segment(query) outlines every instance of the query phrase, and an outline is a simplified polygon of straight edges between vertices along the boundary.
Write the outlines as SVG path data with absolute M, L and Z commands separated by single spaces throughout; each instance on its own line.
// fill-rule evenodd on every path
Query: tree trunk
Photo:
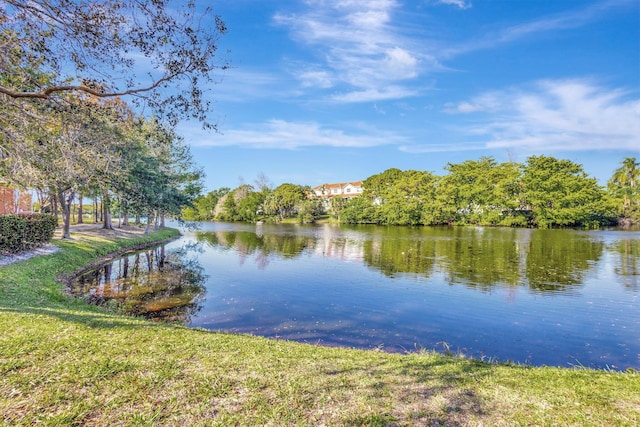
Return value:
M 65 197 L 64 191 L 60 190 L 58 192 L 58 197 L 62 210 L 63 226 L 62 239 L 70 239 L 70 228 L 71 206 L 74 197 L 73 191 L 69 192 L 68 196 Z
M 165 226 L 165 214 L 166 213 L 162 212 L 160 214 L 160 228 L 164 228 Z
M 94 223 L 98 223 L 98 199 L 96 195 L 94 198 Z
M 55 216 L 57 217 L 58 215 L 58 201 L 55 195 L 51 195 L 50 197 L 51 205 L 51 213 Z
M 153 212 L 152 211 L 148 211 L 147 218 L 147 222 L 144 234 L 148 234 L 150 231 L 153 216 Z
M 84 195 L 80 194 L 78 196 L 78 218 L 77 223 L 79 224 L 83 224 L 83 196 Z
M 102 200 L 103 210 L 102 208 L 103 216 L 103 229 L 112 230 L 113 228 L 110 211 L 110 199 L 108 193 L 104 192 Z
M 122 226 L 129 226 L 128 205 L 126 201 L 123 201 L 121 205 L 123 209 L 122 216 Z

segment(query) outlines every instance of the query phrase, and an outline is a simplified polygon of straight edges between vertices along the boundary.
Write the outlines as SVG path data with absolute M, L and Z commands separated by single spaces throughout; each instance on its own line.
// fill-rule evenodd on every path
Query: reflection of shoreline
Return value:
M 487 291 L 497 287 L 524 288 L 534 292 L 551 293 L 575 292 L 583 286 L 585 279 L 602 257 L 606 245 L 602 240 L 568 230 L 542 230 L 469 227 L 445 228 L 366 227 L 355 229 L 326 224 L 314 227 L 283 227 L 261 224 L 251 230 L 243 229 L 237 230 L 229 229 L 198 233 L 198 239 L 214 247 L 233 250 L 239 254 L 241 264 L 251 259 L 264 271 L 275 256 L 291 260 L 305 253 L 347 262 L 363 263 L 389 277 L 409 273 L 423 279 L 442 273 L 445 280 L 452 285 L 458 284 Z M 624 260 L 623 269 L 633 271 L 634 264 L 632 260 Z
M 257 226 L 255 232 L 222 230 L 218 231 L 201 232 L 196 234 L 198 241 L 205 242 L 211 246 L 226 249 L 232 249 L 239 254 L 243 264 L 248 256 L 255 255 L 255 260 L 262 268 L 266 268 L 270 256 L 275 255 L 285 258 L 294 258 L 306 252 L 325 257 L 335 258 L 345 261 L 357 261 L 362 262 L 364 258 L 364 250 L 362 240 L 358 240 L 358 236 L 352 239 L 340 236 L 336 236 L 336 232 L 329 227 L 323 227 L 321 232 L 313 236 L 284 233 L 270 233 L 264 230 L 262 226 Z
M 345 261 L 355 261 L 362 262 L 364 259 L 364 247 L 361 237 L 356 235 L 351 238 L 348 236 L 336 238 L 333 229 L 328 226 L 323 227 L 319 238 L 313 248 L 313 253 L 325 257 L 333 258 Z
M 172 250 L 165 250 L 166 243 L 142 251 L 130 252 L 86 272 L 73 280 L 69 288 L 71 294 L 85 298 L 89 303 L 97 305 L 115 305 L 120 310 L 154 320 L 188 323 L 193 315 L 200 310 L 206 289 L 204 285 L 206 278 L 203 268 L 195 258 L 185 258 L 189 251 L 198 250 L 196 246 L 188 244 Z

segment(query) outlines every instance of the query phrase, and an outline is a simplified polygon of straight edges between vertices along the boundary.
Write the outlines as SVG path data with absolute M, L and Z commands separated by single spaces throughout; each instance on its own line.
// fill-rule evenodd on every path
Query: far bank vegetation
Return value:
M 428 171 L 389 169 L 363 180 L 363 194 L 346 199 L 341 196 L 320 199 L 315 196 L 310 187 L 288 183 L 273 188 L 262 173 L 253 185 L 244 183 L 235 189 L 221 187 L 195 199 L 193 206 L 182 211 L 185 219 L 205 221 L 212 220 L 253 222 L 264 221 L 270 222 L 293 221 L 312 223 L 322 219 L 347 224 L 410 225 L 477 225 L 531 227 L 577 227 L 594 228 L 607 225 L 640 223 L 640 165 L 635 158 L 625 158 L 614 172 L 605 188 L 585 172 L 582 165 L 548 156 L 531 156 L 524 164 L 513 162 L 498 163 L 492 156 L 445 166 L 446 174 L 438 175 Z

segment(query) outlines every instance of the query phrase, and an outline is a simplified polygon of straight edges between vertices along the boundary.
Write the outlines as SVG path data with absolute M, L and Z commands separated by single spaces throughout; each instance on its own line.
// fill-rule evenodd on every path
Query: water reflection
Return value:
M 570 230 L 546 230 L 457 227 L 366 227 L 335 230 L 327 226 L 308 233 L 249 231 L 220 230 L 213 232 L 197 232 L 196 239 L 214 248 L 232 250 L 239 254 L 241 264 L 252 258 L 260 269 L 266 269 L 273 257 L 293 259 L 307 253 L 350 261 L 357 260 L 391 278 L 401 275 L 413 275 L 418 278 L 427 279 L 441 272 L 450 285 L 460 284 L 473 288 L 489 291 L 497 287 L 525 287 L 538 292 L 572 292 L 581 287 L 587 275 L 601 259 L 606 243 L 589 234 Z M 627 241 L 633 247 L 621 247 L 620 273 L 635 278 L 628 281 L 637 285 L 638 259 L 638 242 Z
M 205 243 L 211 247 L 217 247 L 225 249 L 232 249 L 239 254 L 241 263 L 243 263 L 251 256 L 253 256 L 260 269 L 265 269 L 269 264 L 270 258 L 275 255 L 285 258 L 294 258 L 298 256 L 307 248 L 311 248 L 315 246 L 317 239 L 308 236 L 291 233 L 275 234 L 250 231 L 234 231 L 223 230 L 215 232 L 199 232 L 195 234 L 199 243 Z
M 336 226 L 258 225 L 209 223 L 199 232 L 190 232 L 169 246 L 130 255 L 90 274 L 95 284 L 86 291 L 92 299 L 102 303 L 109 297 L 122 296 L 121 304 L 134 306 L 134 312 L 168 313 L 168 318 L 180 318 L 191 326 L 217 331 L 239 332 L 319 344 L 381 349 L 403 352 L 422 348 L 459 351 L 471 357 L 514 361 L 539 365 L 579 365 L 611 369 L 640 368 L 640 233 L 609 231 L 543 230 L 494 228 Z M 194 248 L 167 249 L 190 241 Z M 193 256 L 191 260 L 181 256 L 187 253 Z
M 636 291 L 640 289 L 640 240 L 620 240 L 611 245 L 611 250 L 618 254 L 618 261 L 614 271 L 620 276 L 625 287 L 631 290 Z
M 196 258 L 187 255 L 197 247 L 188 245 L 168 251 L 165 244 L 148 249 L 128 254 L 118 259 L 86 272 L 72 282 L 71 291 L 74 295 L 81 296 L 96 305 L 111 305 L 122 311 L 155 320 L 189 323 L 193 315 L 199 311 L 206 292 L 205 282 L 207 277 Z

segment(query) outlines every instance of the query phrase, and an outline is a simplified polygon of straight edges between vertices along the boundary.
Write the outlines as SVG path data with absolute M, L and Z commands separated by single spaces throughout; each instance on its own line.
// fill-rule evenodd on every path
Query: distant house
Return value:
M 327 199 L 330 199 L 337 196 L 347 199 L 361 195 L 363 191 L 362 181 L 354 181 L 356 182 L 351 182 L 328 184 L 323 184 L 312 188 L 311 198 Z
M 357 181 L 353 182 L 348 182 L 328 184 L 323 184 L 312 188 L 309 197 L 316 199 L 321 199 L 325 208 L 329 208 L 331 199 L 335 197 L 340 197 L 344 199 L 348 199 L 359 196 L 363 193 L 362 181 Z
M 30 192 L 22 192 L 14 188 L 9 187 L 5 185 L 0 185 L 0 214 L 9 214 L 28 213 L 32 212 L 32 196 Z

